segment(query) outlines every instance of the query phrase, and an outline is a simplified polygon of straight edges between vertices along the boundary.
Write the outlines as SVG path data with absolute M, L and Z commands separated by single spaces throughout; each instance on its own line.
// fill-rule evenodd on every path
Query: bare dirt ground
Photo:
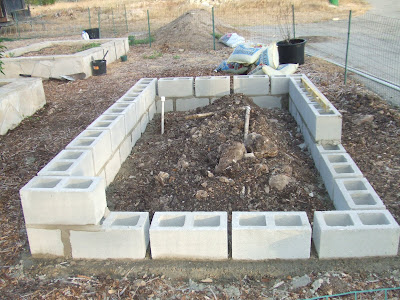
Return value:
M 231 53 L 230 48 L 217 51 L 170 50 L 165 48 L 151 49 L 146 46 L 137 46 L 130 49 L 127 62 L 109 64 L 106 75 L 73 82 L 44 81 L 47 105 L 6 135 L 0 137 L 0 213 L 0 299 L 150 299 L 293 299 L 358 290 L 400 286 L 399 258 L 319 261 L 313 253 L 308 261 L 243 263 L 230 261 L 219 263 L 158 261 L 146 260 L 142 262 L 111 261 L 105 262 L 31 259 L 29 250 L 18 191 L 26 183 L 93 120 L 121 96 L 139 79 L 145 77 L 164 77 L 214 75 L 213 69 Z M 189 155 L 191 146 L 203 141 L 207 144 L 214 137 L 210 129 L 217 131 L 218 144 L 224 146 L 228 140 L 236 140 L 234 127 L 241 131 L 242 124 L 234 117 L 244 114 L 235 108 L 241 107 L 248 101 L 243 97 L 238 97 L 222 99 L 219 103 L 233 103 L 231 109 L 217 103 L 198 111 L 216 113 L 215 127 L 202 127 L 204 120 L 190 121 L 192 132 L 183 127 L 185 114 L 171 114 L 167 120 L 167 129 L 177 125 L 176 132 L 169 131 L 154 150 L 156 155 L 162 155 L 162 144 L 169 146 L 168 139 L 173 139 L 183 151 L 187 143 L 187 151 L 169 159 L 169 164 L 143 168 L 138 164 L 137 169 L 122 172 L 108 192 L 110 205 L 118 209 L 142 209 L 151 210 L 171 208 L 175 210 L 213 209 L 203 200 L 198 200 L 195 208 L 181 201 L 187 197 L 174 191 L 178 181 L 169 180 L 164 185 L 157 183 L 155 202 L 147 204 L 125 201 L 130 192 L 133 172 L 142 172 L 148 180 L 155 183 L 159 171 L 168 172 L 171 178 L 186 175 L 191 179 L 185 187 L 196 187 L 190 198 L 195 200 L 198 189 L 206 191 L 209 197 L 219 198 L 222 186 L 234 190 L 235 203 L 230 209 L 253 209 L 284 208 L 285 204 L 277 201 L 281 197 L 287 200 L 288 207 L 310 212 L 314 209 L 329 209 L 320 182 L 310 159 L 298 146 L 302 141 L 289 114 L 278 110 L 264 111 L 253 106 L 251 130 L 269 138 L 278 149 L 278 156 L 257 158 L 253 161 L 239 161 L 241 167 L 250 165 L 255 169 L 258 164 L 261 171 L 268 167 L 268 176 L 283 174 L 293 179 L 282 192 L 269 188 L 270 207 L 254 200 L 265 195 L 269 180 L 256 188 L 251 174 L 217 174 L 213 177 L 204 176 L 205 172 L 214 168 L 223 148 L 219 150 L 215 142 L 203 154 L 196 159 Z M 306 74 L 343 114 L 343 144 L 396 219 L 400 221 L 399 197 L 400 149 L 400 111 L 392 107 L 354 81 L 343 87 L 343 70 L 313 58 L 308 58 L 299 71 Z M 139 143 L 137 148 L 149 155 L 150 137 L 150 130 Z M 222 123 L 222 117 L 233 120 L 229 133 Z M 229 203 L 216 201 L 217 208 L 229 212 Z M 162 52 L 163 56 L 156 59 L 142 59 L 151 55 L 156 50 Z M 200 170 L 198 174 L 189 172 L 186 163 Z M 364 299 L 383 299 L 383 294 L 374 294 Z M 124 168 L 140 153 L 135 149 Z M 236 190 L 229 184 L 229 177 L 238 184 Z M 155 122 L 150 128 L 155 136 L 158 128 Z M 163 191 L 173 195 L 172 200 L 166 199 Z M 179 139 L 182 134 L 190 140 L 185 143 Z M 115 188 L 119 183 L 125 187 L 122 191 Z M 391 293 L 392 298 L 400 295 Z

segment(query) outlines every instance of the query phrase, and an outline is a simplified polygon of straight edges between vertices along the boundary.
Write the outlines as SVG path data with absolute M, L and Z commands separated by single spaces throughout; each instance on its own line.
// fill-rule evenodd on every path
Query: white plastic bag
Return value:
M 252 47 L 248 47 L 245 45 L 238 45 L 240 46 L 236 47 L 230 57 L 228 58 L 227 63 L 235 63 L 233 62 L 249 65 L 255 63 L 258 59 L 265 48 L 263 47 L 256 48 Z
M 225 45 L 232 48 L 236 48 L 239 45 L 244 43 L 245 42 L 245 38 L 241 36 L 240 36 L 236 33 L 227 33 L 220 38 L 219 41 L 220 42 Z
M 290 75 L 294 73 L 297 69 L 299 65 L 297 64 L 281 64 L 283 65 L 279 65 L 277 69 L 275 69 L 269 66 L 264 65 L 262 68 L 262 69 L 265 74 L 270 76 L 275 75 Z

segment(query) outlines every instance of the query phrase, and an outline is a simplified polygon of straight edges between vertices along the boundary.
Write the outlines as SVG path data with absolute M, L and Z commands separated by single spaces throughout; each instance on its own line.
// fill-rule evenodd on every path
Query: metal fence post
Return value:
M 348 30 L 347 44 L 346 49 L 345 66 L 344 83 L 346 86 L 347 82 L 347 75 L 348 61 L 349 43 L 350 38 L 351 24 L 351 20 L 352 12 L 350 9 L 349 13 Z
M 296 38 L 295 23 L 295 8 L 293 3 L 292 6 L 292 12 L 293 28 L 293 36 L 294 40 Z
M 88 6 L 88 12 L 89 24 L 89 28 L 93 28 L 91 26 L 91 18 L 90 9 Z
M 126 31 L 128 34 L 129 30 L 128 25 L 127 15 L 126 6 L 124 3 L 124 9 L 125 19 Z
M 213 34 L 213 49 L 216 50 L 215 34 L 215 26 L 214 11 L 214 7 L 212 7 L 212 18 Z
M 149 45 L 151 48 L 151 34 L 150 23 L 149 10 L 147 10 L 148 27 Z
M 99 34 L 99 38 L 101 38 L 101 29 L 100 31 L 101 27 L 101 8 L 99 8 L 98 13 L 98 22 Z

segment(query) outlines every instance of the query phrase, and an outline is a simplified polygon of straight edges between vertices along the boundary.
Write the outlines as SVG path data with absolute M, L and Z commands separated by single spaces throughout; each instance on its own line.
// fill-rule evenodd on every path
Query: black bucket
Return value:
M 84 31 L 88 34 L 90 39 L 99 39 L 100 35 L 99 32 L 99 28 L 92 28 L 90 29 L 84 29 Z
M 92 72 L 93 76 L 97 76 L 101 75 L 106 74 L 106 60 L 95 60 L 91 62 L 92 70 Z
M 302 39 L 291 39 L 289 44 L 285 41 L 281 41 L 277 43 L 279 55 L 279 63 L 282 64 L 292 63 L 295 64 L 304 64 L 304 57 L 306 40 Z

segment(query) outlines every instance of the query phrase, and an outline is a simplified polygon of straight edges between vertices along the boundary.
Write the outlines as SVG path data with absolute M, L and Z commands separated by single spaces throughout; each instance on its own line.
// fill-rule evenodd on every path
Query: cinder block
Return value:
M 125 120 L 125 115 L 104 115 L 104 114 L 99 117 L 91 124 L 86 128 L 89 130 L 102 130 L 106 129 L 110 131 L 111 141 L 111 149 L 113 153 L 120 145 L 124 139 L 126 135 Z
M 216 260 L 227 259 L 228 255 L 227 216 L 227 212 L 156 212 L 153 217 L 150 229 L 150 241 L 152 257 L 154 259 L 168 258 L 191 259 L 214 259 Z
M 313 241 L 318 255 L 320 259 L 341 258 L 369 257 L 378 256 L 396 256 L 398 251 L 400 232 L 400 228 L 388 210 L 363 211 L 335 211 L 315 212 L 313 226 Z
M 209 77 L 195 77 L 195 93 L 196 97 L 219 97 L 230 94 L 230 76 L 211 76 Z
M 193 91 L 194 81 L 193 77 L 176 77 L 172 78 L 160 78 L 158 81 L 158 96 L 171 97 L 177 98 L 180 97 L 193 97 Z
M 333 200 L 336 210 L 373 210 L 386 209 L 386 208 L 382 201 L 375 191 L 366 178 L 353 178 L 349 179 L 348 178 L 344 179 L 335 179 L 334 184 Z
M 232 212 L 232 259 L 251 260 L 278 259 L 305 259 L 310 257 L 311 237 L 311 227 L 305 212 Z
M 269 95 L 269 79 L 268 75 L 237 75 L 233 77 L 234 93 L 242 93 L 249 96 L 254 96 Z
M 268 109 L 277 108 L 282 108 L 281 97 L 271 96 L 252 96 L 251 98 L 255 104 L 262 108 L 270 108 Z
M 89 150 L 92 154 L 94 170 L 96 175 L 97 176 L 106 163 L 110 158 L 112 154 L 111 145 L 111 135 L 109 130 L 104 129 L 102 130 L 85 130 L 80 134 L 72 141 L 67 145 L 66 150 Z
M 121 163 L 119 150 L 117 150 L 110 159 L 105 166 L 106 184 L 106 186 L 109 186 L 112 182 L 117 174 L 121 166 Z
M 320 167 L 322 156 L 321 158 L 321 154 L 337 154 L 346 153 L 346 151 L 342 144 L 331 144 L 327 143 L 317 144 L 313 142 L 311 147 L 310 145 L 310 147 L 311 153 L 316 167 L 318 171 L 320 171 Z
M 125 127 L 125 135 L 128 135 L 135 125 L 136 125 L 137 121 L 137 114 L 135 106 L 135 103 L 124 103 L 116 102 L 106 110 L 103 114 L 104 115 L 124 115 Z
M 146 129 L 149 122 L 149 116 L 147 112 L 144 114 L 143 114 L 141 119 L 140 120 L 140 125 L 141 133 L 144 133 Z
M 149 110 L 149 117 L 150 121 L 153 119 L 156 112 L 156 103 L 154 102 L 150 105 Z
M 313 96 L 302 88 L 301 83 L 296 81 L 298 79 L 290 78 L 289 87 L 289 95 L 298 110 L 314 141 L 318 143 L 324 142 L 329 143 L 340 143 L 341 139 L 342 125 L 342 116 L 330 102 L 320 93 L 321 97 L 323 97 L 328 106 L 327 109 L 323 109 L 321 105 L 313 98 Z M 319 92 L 318 89 L 308 80 L 306 79 L 309 85 Z
M 148 212 L 111 212 L 104 222 L 100 231 L 95 232 L 85 231 L 70 231 L 70 237 L 72 252 L 73 259 L 145 259 L 147 249 L 149 242 L 149 216 Z
M 322 178 L 328 193 L 332 200 L 335 198 L 333 196 L 334 182 L 335 179 L 348 178 L 361 178 L 364 176 L 348 153 L 338 153 L 336 154 L 321 154 L 320 174 Z
M 64 256 L 64 247 L 61 236 L 61 230 L 57 229 L 45 229 L 27 228 L 27 233 L 30 249 L 32 256 Z
M 164 106 L 164 113 L 174 111 L 174 100 L 172 99 L 165 99 Z M 162 111 L 162 104 L 160 99 L 156 101 L 157 111 L 157 113 L 161 113 Z
M 62 150 L 59 154 L 52 159 L 42 170 L 38 172 L 38 176 L 95 176 L 92 154 L 89 150 Z
M 203 107 L 209 105 L 209 99 L 207 98 L 179 98 L 181 99 L 176 99 L 176 111 L 188 111 L 199 107 Z
M 104 181 L 98 177 L 77 177 L 37 176 L 28 182 L 20 191 L 20 195 L 26 224 L 47 224 L 70 225 L 77 225 L 98 224 L 103 216 L 107 206 Z
M 132 150 L 133 147 L 132 142 L 132 138 L 130 134 L 129 136 L 125 138 L 125 139 L 122 143 L 119 149 L 120 161 L 121 165 L 127 158 L 130 154 Z
M 136 142 L 140 139 L 141 135 L 141 129 L 139 123 L 132 131 L 131 140 L 132 138 L 132 149 L 135 146 Z

